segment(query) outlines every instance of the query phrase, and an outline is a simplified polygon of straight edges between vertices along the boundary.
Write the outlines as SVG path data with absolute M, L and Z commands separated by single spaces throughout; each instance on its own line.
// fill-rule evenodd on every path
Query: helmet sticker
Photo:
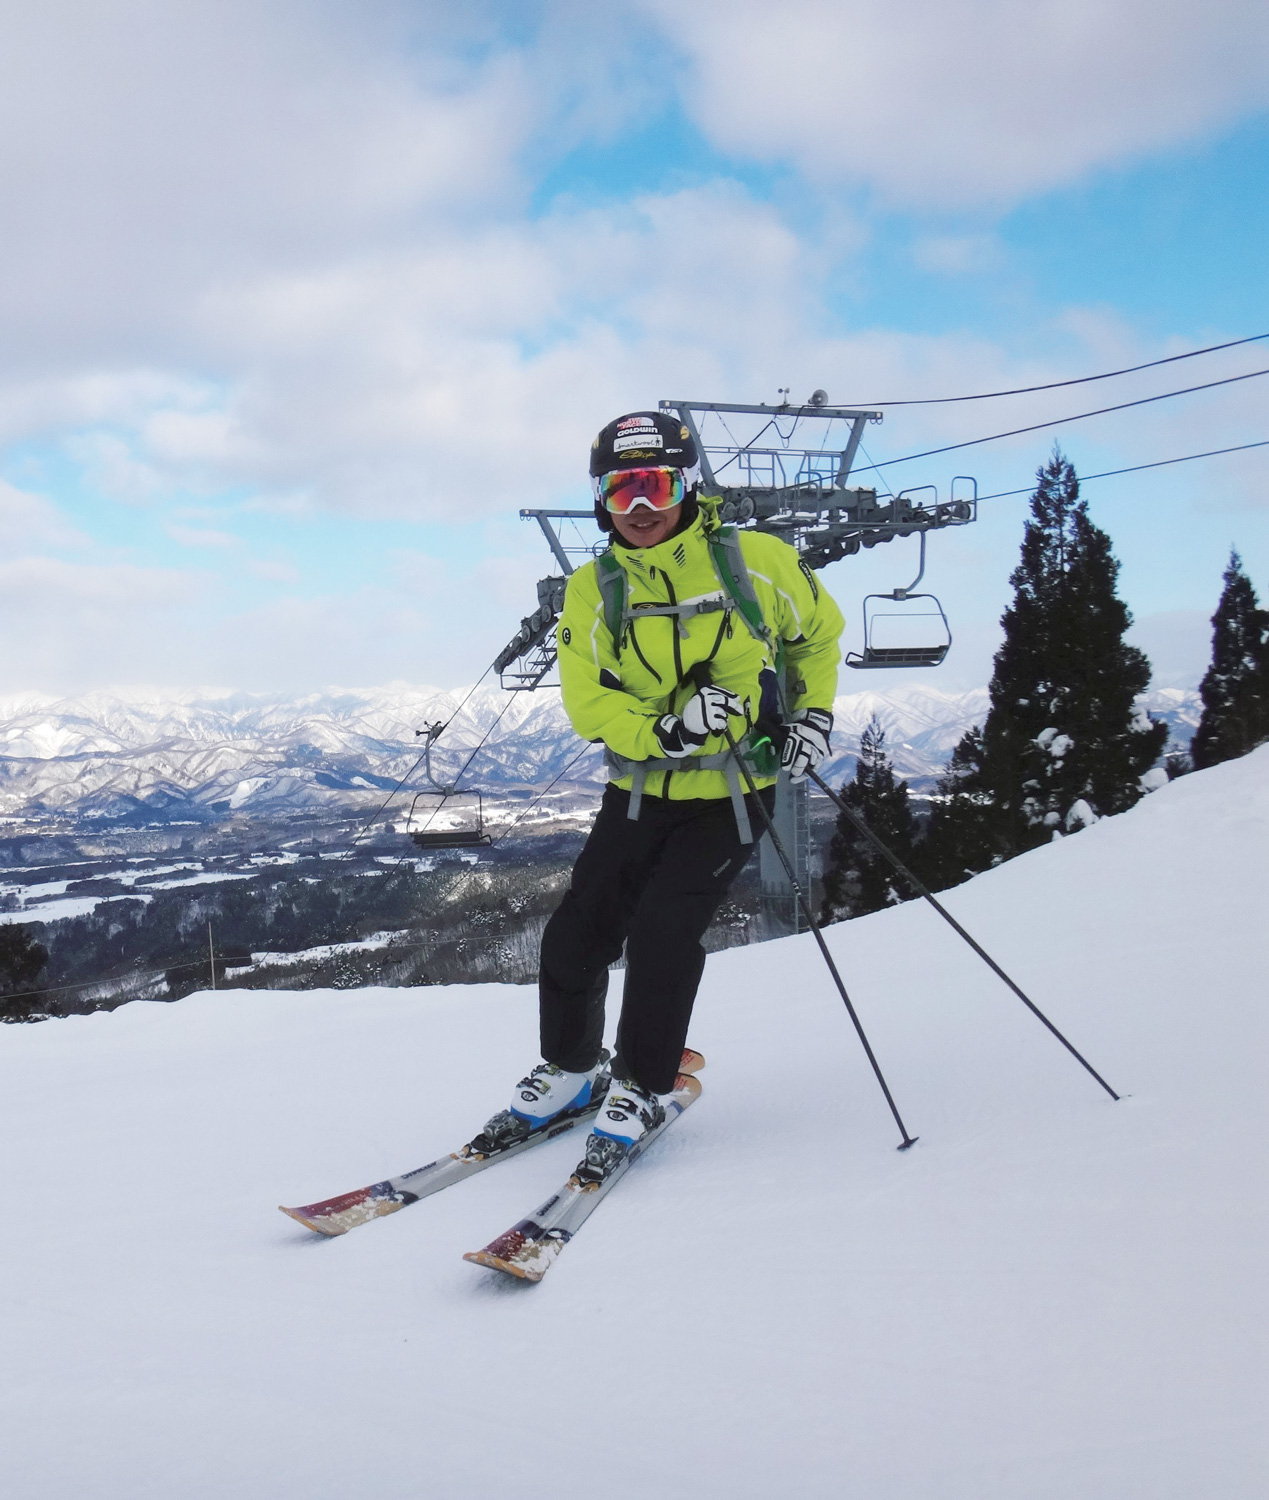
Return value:
M 633 448 L 646 447 L 652 447 L 659 448 L 664 447 L 664 440 L 659 432 L 649 430 L 638 433 L 632 433 L 615 438 L 613 445 L 614 452 L 622 452 Z

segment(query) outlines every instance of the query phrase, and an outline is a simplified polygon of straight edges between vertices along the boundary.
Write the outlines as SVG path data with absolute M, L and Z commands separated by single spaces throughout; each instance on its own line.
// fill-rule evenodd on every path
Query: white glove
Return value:
M 799 712 L 787 726 L 787 733 L 781 754 L 781 764 L 794 782 L 803 779 L 810 771 L 814 771 L 829 752 L 833 715 L 826 710 L 808 709 Z
M 713 685 L 707 685 L 700 688 L 685 706 L 681 718 L 686 734 L 702 744 L 709 735 L 722 733 L 727 727 L 729 715 L 740 715 L 743 711 L 742 701 L 735 692 Z
M 708 684 L 700 688 L 685 706 L 681 716 L 666 714 L 655 724 L 655 734 L 666 756 L 679 757 L 687 755 L 704 744 L 710 735 L 722 733 L 727 727 L 729 715 L 743 714 L 743 704 L 738 695 L 726 689 Z

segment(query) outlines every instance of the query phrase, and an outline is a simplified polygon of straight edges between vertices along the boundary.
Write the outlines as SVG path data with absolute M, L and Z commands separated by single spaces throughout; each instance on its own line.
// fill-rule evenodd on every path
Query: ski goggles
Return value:
M 685 473 L 679 468 L 656 467 L 615 470 L 597 477 L 594 482 L 596 498 L 613 514 L 624 515 L 641 504 L 654 511 L 666 511 L 682 503 L 685 495 Z

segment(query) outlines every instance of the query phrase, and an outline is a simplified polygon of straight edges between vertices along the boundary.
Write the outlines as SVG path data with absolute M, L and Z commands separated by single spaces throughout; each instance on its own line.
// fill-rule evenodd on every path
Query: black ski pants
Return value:
M 540 968 L 540 1017 L 542 1058 L 568 1071 L 584 1071 L 595 1065 L 601 1049 L 609 965 L 626 952 L 626 972 L 613 1072 L 659 1094 L 672 1090 L 706 956 L 700 941 L 724 895 L 757 846 L 741 843 L 730 798 L 675 801 L 644 795 L 638 820 L 628 819 L 629 792 L 609 785 L 587 842 L 574 867 L 570 888 L 543 933 Z M 755 836 L 763 826 L 752 794 L 746 798 Z M 774 787 L 759 793 L 769 812 L 774 804 Z

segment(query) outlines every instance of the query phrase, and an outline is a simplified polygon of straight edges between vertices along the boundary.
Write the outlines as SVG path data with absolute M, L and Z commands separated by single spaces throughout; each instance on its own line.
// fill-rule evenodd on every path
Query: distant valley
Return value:
M 300 696 L 211 693 L 97 692 L 69 699 L 29 693 L 0 700 L 0 836 L 103 821 L 154 825 L 323 816 L 343 819 L 374 806 L 408 775 L 407 792 L 427 787 L 420 772 L 410 775 L 421 749 L 414 732 L 426 723 L 453 719 L 434 754 L 434 772 L 444 782 L 456 778 L 473 755 L 460 784 L 485 791 L 491 807 L 518 805 L 559 777 L 558 795 L 593 795 L 605 777 L 598 747 L 582 750 L 553 688 L 509 696 L 496 687 L 480 687 L 455 717 L 466 692 L 397 685 L 371 689 L 336 689 Z M 961 734 L 987 714 L 986 689 L 954 695 L 917 683 L 901 690 L 844 694 L 836 703 L 835 755 L 828 772 L 835 780 L 851 774 L 860 735 L 873 714 L 880 718 L 897 771 L 917 791 L 930 791 Z M 1150 712 L 1169 723 L 1173 745 L 1187 745 L 1202 708 L 1194 691 L 1161 688 L 1145 699 Z

